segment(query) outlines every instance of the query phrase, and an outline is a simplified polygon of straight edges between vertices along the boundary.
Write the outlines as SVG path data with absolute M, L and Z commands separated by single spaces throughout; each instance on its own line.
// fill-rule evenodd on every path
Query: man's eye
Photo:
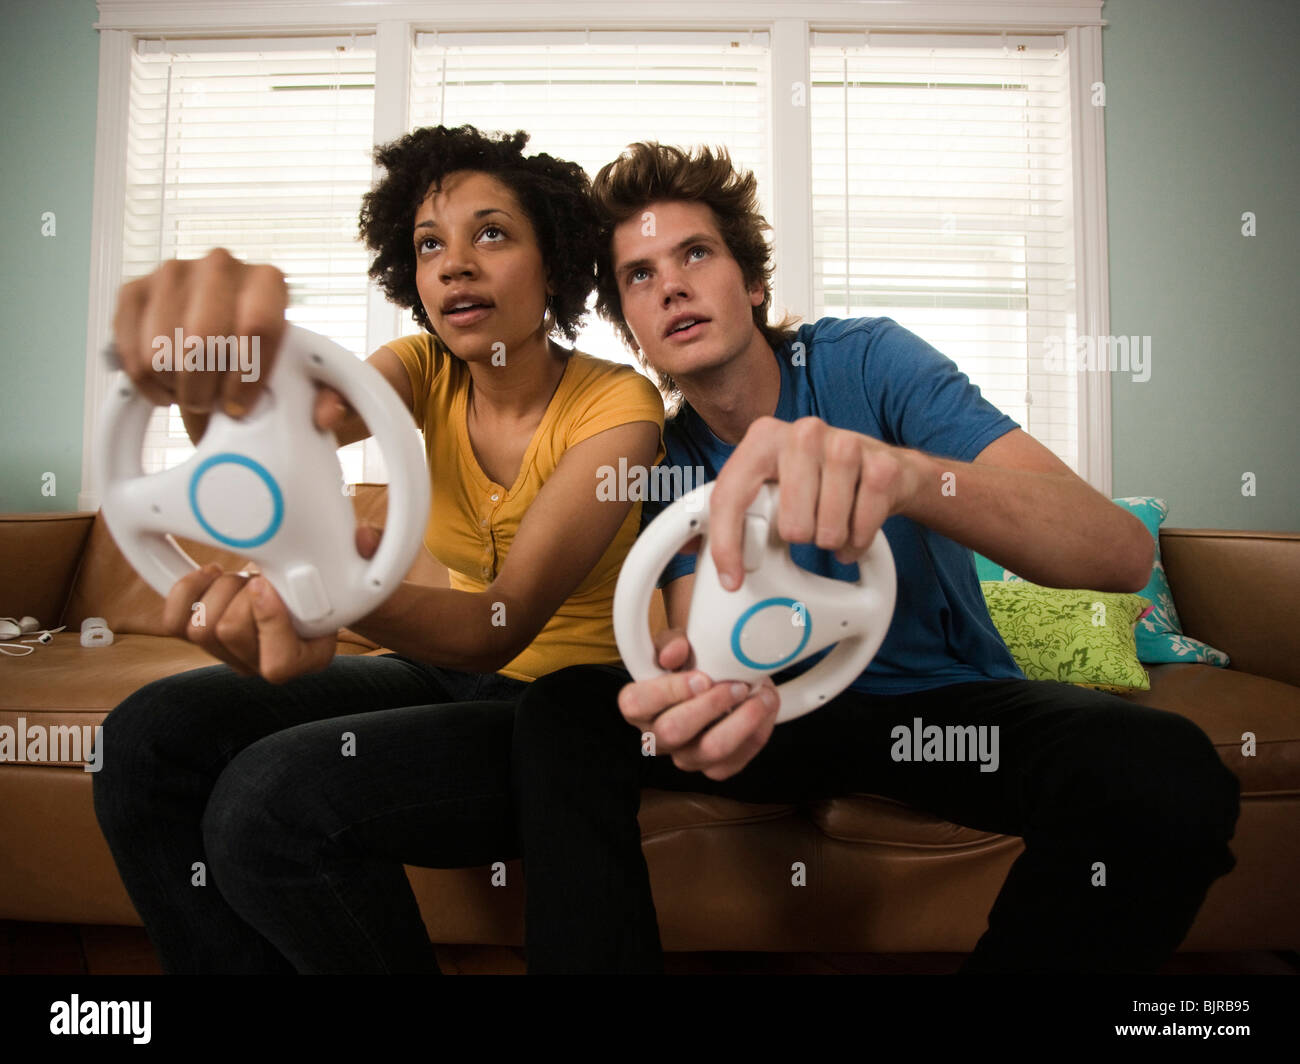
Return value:
M 688 254 L 693 256 L 697 251 L 703 255 L 707 255 L 710 250 L 702 246 L 696 246 L 691 248 Z
M 648 275 L 648 271 L 643 268 L 638 268 L 629 272 L 628 279 L 630 283 L 637 283 L 640 278 L 640 275 Z

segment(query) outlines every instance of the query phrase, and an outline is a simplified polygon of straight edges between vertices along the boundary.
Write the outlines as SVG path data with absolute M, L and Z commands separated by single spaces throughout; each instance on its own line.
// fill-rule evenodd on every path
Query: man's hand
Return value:
M 855 561 L 866 552 L 885 519 L 905 509 L 922 485 L 922 471 L 916 452 L 893 446 L 855 432 L 833 428 L 818 418 L 806 417 L 792 423 L 765 416 L 752 424 L 717 477 L 710 503 L 710 548 L 723 587 L 733 591 L 743 582 L 742 545 L 744 514 L 765 481 L 779 482 L 778 534 L 789 543 L 815 543 L 816 547 L 835 551 L 835 558 L 845 565 Z
M 259 675 L 270 683 L 282 683 L 304 674 L 319 671 L 330 665 L 336 649 L 336 636 L 329 634 L 305 641 L 297 634 L 286 606 L 266 578 L 242 573 L 225 573 L 214 563 L 189 573 L 176 582 L 165 601 L 162 622 L 169 633 L 197 645 L 244 676 Z M 357 529 L 356 546 L 362 557 L 372 557 L 377 548 L 382 532 L 366 525 Z M 193 610 L 195 603 L 203 603 L 203 611 Z
M 714 683 L 700 671 L 675 671 L 651 680 L 626 684 L 619 694 L 619 707 L 625 719 L 643 733 L 653 733 L 656 753 L 670 753 L 676 767 L 684 771 L 700 771 L 714 781 L 726 779 L 741 771 L 766 744 L 774 727 L 780 699 L 769 679 L 755 693 L 744 683 Z M 681 670 L 693 657 L 685 632 L 671 628 L 655 636 L 660 667 Z

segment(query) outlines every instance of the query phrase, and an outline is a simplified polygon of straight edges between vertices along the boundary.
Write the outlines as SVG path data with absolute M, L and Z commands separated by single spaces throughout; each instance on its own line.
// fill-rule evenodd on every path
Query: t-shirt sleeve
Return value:
M 570 423 L 565 439 L 566 448 L 571 447 L 604 431 L 625 424 L 646 421 L 654 423 L 660 431 L 660 440 L 655 462 L 663 457 L 662 433 L 664 422 L 664 405 L 658 389 L 644 376 L 629 367 L 620 367 L 600 376 L 583 395 L 582 412 Z
M 413 397 L 413 417 L 418 428 L 424 432 L 427 403 L 435 379 L 444 368 L 446 359 L 451 356 L 437 336 L 421 333 L 395 339 L 383 345 L 398 356 L 406 370 L 411 384 Z
M 883 319 L 873 331 L 864 351 L 863 374 L 867 404 L 872 408 L 889 443 L 967 462 L 973 460 L 989 443 L 1020 425 L 982 396 L 981 391 L 955 363 L 918 336 L 890 319 Z
M 692 474 L 689 484 L 683 474 L 681 489 L 700 486 L 698 477 L 708 474 L 698 459 L 683 446 L 685 414 L 679 412 L 676 419 L 666 423 L 664 435 L 666 453 L 662 461 L 670 465 L 676 465 L 683 470 L 691 469 Z M 662 588 L 681 576 L 694 573 L 697 557 L 693 554 L 678 553 L 671 558 L 656 582 L 657 587 Z M 669 497 L 660 497 L 657 493 L 642 503 L 641 522 L 640 526 L 641 532 L 679 497 L 675 481 L 670 477 L 668 482 L 674 489 Z

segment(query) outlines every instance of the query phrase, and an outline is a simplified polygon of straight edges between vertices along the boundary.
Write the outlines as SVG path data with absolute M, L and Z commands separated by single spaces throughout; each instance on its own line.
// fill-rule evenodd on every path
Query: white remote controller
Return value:
M 287 327 L 270 377 L 251 411 L 240 420 L 214 410 L 195 455 L 173 469 L 145 476 L 140 453 L 153 404 L 138 392 L 125 372 L 115 374 L 99 421 L 94 466 L 106 524 L 127 559 L 154 590 L 165 598 L 177 580 L 198 566 L 173 539 L 174 535 L 236 551 L 255 561 L 287 606 L 299 634 L 305 638 L 330 634 L 375 610 L 398 587 L 417 555 L 430 512 L 430 484 L 421 436 L 399 396 L 379 372 L 337 344 L 299 327 Z M 387 519 L 379 547 L 371 560 L 360 557 L 355 546 L 355 508 L 343 491 L 335 436 L 314 428 L 315 379 L 343 394 L 376 436 L 390 475 Z
M 722 588 L 708 546 L 709 501 L 714 484 L 710 482 L 681 497 L 656 518 L 637 539 L 621 570 L 614 601 L 615 636 L 624 662 L 635 681 L 650 679 L 666 672 L 658 665 L 647 622 L 651 594 L 666 564 L 693 536 L 704 535 L 698 552 L 687 633 L 697 668 L 715 682 L 738 681 L 753 684 L 834 644 L 839 644 L 814 668 L 776 687 L 781 699 L 777 723 L 792 720 L 824 705 L 852 683 L 873 658 L 889 630 L 896 598 L 896 575 L 892 553 L 882 529 L 859 564 L 859 580 L 854 583 L 827 578 L 798 568 L 776 530 L 778 486 L 766 483 L 745 514 L 743 546 L 745 577 L 737 592 Z

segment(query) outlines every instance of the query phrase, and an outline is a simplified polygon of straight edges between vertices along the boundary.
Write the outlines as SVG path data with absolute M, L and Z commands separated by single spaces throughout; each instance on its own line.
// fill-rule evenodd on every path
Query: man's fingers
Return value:
M 821 452 L 825 427 L 823 423 L 813 418 L 804 418 L 791 426 L 788 446 L 782 450 L 778 458 L 778 501 L 777 533 L 788 543 L 810 543 L 815 536 L 819 494 L 821 490 Z
M 775 724 L 776 706 L 768 704 L 761 693 L 745 700 L 729 714 L 702 734 L 697 740 L 682 747 L 673 754 L 674 764 L 684 771 L 701 771 L 711 779 L 725 779 L 741 770 L 765 745 Z
M 737 589 L 743 580 L 742 545 L 744 514 L 765 481 L 778 479 L 779 455 L 790 426 L 771 417 L 764 417 L 756 420 L 723 466 L 714 484 L 710 499 L 709 536 L 711 555 L 723 587 L 729 590 Z
M 670 673 L 644 681 L 629 683 L 622 688 L 618 697 L 619 709 L 628 722 L 644 729 L 669 707 L 689 700 L 709 690 L 712 684 L 706 675 L 698 671 Z
M 664 628 L 652 636 L 656 654 L 656 659 L 661 668 L 671 671 L 677 671 L 686 667 L 686 663 L 694 654 L 684 631 L 676 628 Z
M 863 466 L 851 520 L 852 524 L 849 541 L 836 551 L 836 558 L 845 565 L 856 561 L 866 552 L 886 519 L 890 516 L 891 498 L 888 488 L 888 472 L 869 460 Z
M 741 683 L 719 683 L 704 693 L 669 708 L 655 719 L 651 728 L 656 738 L 656 752 L 661 753 L 672 753 L 697 742 L 702 733 L 728 714 L 748 694 L 748 686 Z
M 821 480 L 816 506 L 814 542 L 821 549 L 838 550 L 851 542 L 851 525 L 855 502 L 860 494 L 868 490 L 858 482 L 862 464 L 861 449 L 852 433 L 831 431 L 824 440 Z

